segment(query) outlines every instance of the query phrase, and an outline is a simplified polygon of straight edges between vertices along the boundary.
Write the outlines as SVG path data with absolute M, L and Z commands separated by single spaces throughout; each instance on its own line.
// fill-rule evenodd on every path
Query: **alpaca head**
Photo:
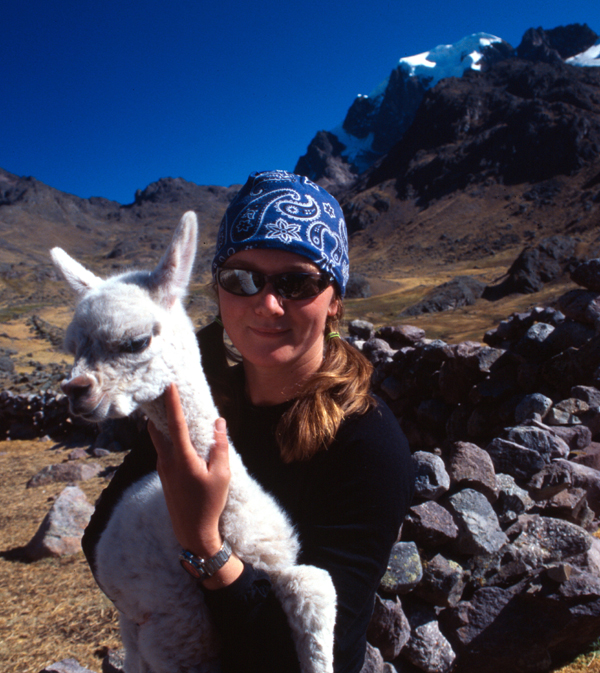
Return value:
M 194 367 L 199 358 L 192 325 L 184 310 L 181 301 L 187 289 L 196 251 L 197 221 L 194 212 L 188 212 L 182 217 L 171 244 L 153 272 L 133 271 L 105 279 L 100 278 L 84 267 L 59 248 L 51 249 L 52 261 L 80 297 L 74 317 L 67 331 L 65 346 L 76 358 L 70 377 L 60 385 L 68 397 L 72 412 L 94 422 L 128 415 L 138 407 L 154 401 L 183 369 Z

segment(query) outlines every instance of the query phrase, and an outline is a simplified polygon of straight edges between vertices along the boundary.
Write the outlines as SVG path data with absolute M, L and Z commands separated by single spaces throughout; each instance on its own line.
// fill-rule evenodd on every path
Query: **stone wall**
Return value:
M 374 390 L 392 407 L 409 439 L 417 474 L 416 495 L 382 582 L 369 635 L 370 670 L 489 673 L 546 671 L 579 652 L 600 634 L 600 539 L 592 535 L 600 526 L 600 414 L 600 262 L 585 263 L 572 277 L 585 287 L 563 295 L 556 308 L 537 308 L 510 316 L 485 335 L 485 343 L 465 342 L 453 345 L 427 339 L 422 330 L 406 325 L 378 329 L 363 321 L 351 322 L 349 339 L 375 365 Z

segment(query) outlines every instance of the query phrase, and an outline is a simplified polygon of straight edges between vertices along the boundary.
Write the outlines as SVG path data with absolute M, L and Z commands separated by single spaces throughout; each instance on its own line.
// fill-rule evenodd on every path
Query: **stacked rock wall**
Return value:
M 363 321 L 351 322 L 349 340 L 374 363 L 375 391 L 392 407 L 409 439 L 417 473 L 416 496 L 383 579 L 369 635 L 370 642 L 397 670 L 450 671 L 489 673 L 546 671 L 573 656 L 600 635 L 600 539 L 592 535 L 600 524 L 600 408 L 600 274 L 600 262 L 586 262 L 572 277 L 586 288 L 569 292 L 558 301 L 558 309 L 540 307 L 513 315 L 485 335 L 485 343 L 465 342 L 454 345 L 426 339 L 423 331 L 406 325 L 378 329 Z
M 93 432 L 94 428 L 70 416 L 68 406 L 68 400 L 64 394 L 49 390 L 41 393 L 28 393 L 16 394 L 8 390 L 2 390 L 0 394 L 0 440 L 11 439 L 31 439 L 47 435 L 58 438 L 71 434 L 75 428 L 89 432 Z

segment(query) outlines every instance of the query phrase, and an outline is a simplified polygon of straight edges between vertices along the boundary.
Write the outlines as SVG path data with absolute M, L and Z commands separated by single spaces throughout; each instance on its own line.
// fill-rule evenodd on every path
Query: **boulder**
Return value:
M 464 488 L 468 487 L 483 493 L 492 504 L 497 499 L 498 491 L 494 467 L 489 453 L 474 444 L 466 442 L 458 442 L 454 444 L 450 457 L 448 471 L 452 487 Z
M 397 325 L 393 326 L 385 326 L 376 331 L 376 336 L 387 341 L 392 348 L 397 349 L 407 346 L 411 346 L 421 341 L 425 336 L 425 332 L 423 329 L 409 325 Z
M 585 490 L 580 488 L 570 488 L 561 491 L 547 500 L 538 502 L 537 511 L 544 516 L 556 517 L 576 524 L 593 533 L 598 527 L 594 523 L 594 513 L 589 506 L 587 500 L 587 494 Z
M 526 247 L 512 264 L 507 273 L 507 278 L 498 285 L 486 287 L 483 293 L 484 299 L 497 300 L 512 293 L 528 294 L 540 291 L 545 284 L 561 276 L 573 258 L 577 241 L 569 237 L 555 235 L 542 240 L 536 247 Z
M 507 440 L 538 452 L 547 463 L 556 458 L 564 458 L 568 457 L 570 450 L 569 446 L 565 441 L 548 430 L 539 427 L 523 426 L 516 426 L 508 430 L 507 435 Z
M 435 454 L 423 451 L 418 451 L 413 454 L 413 462 L 415 469 L 416 476 L 415 489 L 415 495 L 421 498 L 431 499 L 435 499 L 448 490 L 450 486 L 450 478 L 446 470 L 443 460 Z
M 536 500 L 546 500 L 573 486 L 572 472 L 569 466 L 569 463 L 565 461 L 561 462 L 557 461 L 545 466 L 537 473 L 533 475 L 528 485 L 529 494 Z
M 459 552 L 465 554 L 481 554 L 495 552 L 506 543 L 507 539 L 499 524 L 498 518 L 487 498 L 479 492 L 469 488 L 465 488 L 447 498 L 447 505 L 452 514 L 459 529 L 459 535 L 456 542 L 456 546 Z
M 402 531 L 404 539 L 413 540 L 421 546 L 429 549 L 444 545 L 456 539 L 458 535 L 458 529 L 450 512 L 438 503 L 434 501 L 427 501 L 410 508 L 404 522 Z
M 372 337 L 375 332 L 373 324 L 367 321 L 363 320 L 353 320 L 348 323 L 348 333 L 352 336 L 354 336 L 366 341 Z
M 502 529 L 511 525 L 517 520 L 519 515 L 533 508 L 535 504 L 534 500 L 529 495 L 528 491 L 518 486 L 512 476 L 500 473 L 496 475 L 496 480 L 498 487 L 498 498 L 494 504 L 494 509 L 498 516 Z
M 593 386 L 587 386 L 579 385 L 573 387 L 570 392 L 570 397 L 581 400 L 587 403 L 589 407 L 596 407 L 600 406 L 600 390 Z
M 367 641 L 367 644 L 363 666 L 361 669 L 361 673 L 384 673 L 384 661 L 381 652 Z
M 590 467 L 600 472 L 600 443 L 596 442 L 590 442 L 586 447 L 579 451 L 571 459 L 572 462 L 578 464 Z
M 464 569 L 458 562 L 448 559 L 440 554 L 423 563 L 423 577 L 413 592 L 422 599 L 437 606 L 450 607 L 457 605 L 461 598 L 468 576 Z
M 455 646 L 459 655 L 453 673 L 504 673 L 509 670 L 517 673 L 544 672 L 550 670 L 556 662 L 570 659 L 595 638 L 600 628 L 600 578 L 585 572 L 573 575 L 561 582 L 549 576 L 557 574 L 545 571 L 526 578 L 512 588 L 486 587 L 477 589 L 469 601 L 462 602 L 447 615 L 444 622 L 457 626 Z
M 600 472 L 592 467 L 566 460 L 557 460 L 556 463 L 570 471 L 573 487 L 585 489 L 587 495 L 588 503 L 597 515 L 600 516 Z
M 516 407 L 514 416 L 517 423 L 521 423 L 526 420 L 533 419 L 543 420 L 549 410 L 552 406 L 552 400 L 544 395 L 537 393 L 533 393 L 524 397 Z
M 599 573 L 598 556 L 599 540 L 595 538 L 576 524 L 558 519 L 532 514 L 523 514 L 517 522 L 506 531 L 511 541 L 512 548 L 517 551 L 519 559 L 528 567 L 532 569 L 542 568 L 561 563 L 569 563 L 578 567 L 583 570 Z
M 514 442 L 500 438 L 495 438 L 490 442 L 486 448 L 492 459 L 496 472 L 502 472 L 511 475 L 517 480 L 528 479 L 545 466 L 546 462 L 543 457 L 538 451 L 523 446 Z
M 548 431 L 555 436 L 560 438 L 566 442 L 571 451 L 578 451 L 587 447 L 592 440 L 592 434 L 589 428 L 582 424 L 571 426 L 549 426 L 534 420 L 531 425 Z
M 390 363 L 393 361 L 394 351 L 385 340 L 374 337 L 372 337 L 365 341 L 362 350 L 363 354 L 375 365 Z
M 589 290 L 600 293 L 600 259 L 595 258 L 583 262 L 578 265 L 572 270 L 570 275 L 572 280 L 577 284 L 584 287 Z
M 97 476 L 102 470 L 102 466 L 93 462 L 81 462 L 68 461 L 70 462 L 48 465 L 42 469 L 27 482 L 27 488 L 42 486 L 50 483 L 83 481 Z
M 411 591 L 422 579 L 423 573 L 419 552 L 414 542 L 398 542 L 392 547 L 387 569 L 382 578 L 380 588 L 384 593 L 399 595 L 405 594 Z
M 345 295 L 346 298 L 367 298 L 371 296 L 371 290 L 369 282 L 365 277 L 360 274 L 351 272 L 347 283 Z
M 558 324 L 544 342 L 544 346 L 549 356 L 553 355 L 571 347 L 579 348 L 592 338 L 596 333 L 595 328 L 591 325 L 581 323 L 570 319 L 566 319 Z
M 402 608 L 400 601 L 397 597 L 393 600 L 383 599 L 376 594 L 373 614 L 367 632 L 368 642 L 378 649 L 385 661 L 392 661 L 398 656 L 410 637 L 410 626 Z
M 418 604 L 414 603 L 406 611 L 411 629 L 411 636 L 401 655 L 421 670 L 427 673 L 448 673 L 452 668 L 456 655 L 450 643 L 442 633 L 434 610 L 425 604 Z
M 529 328 L 537 322 L 542 322 L 554 326 L 555 330 L 564 322 L 565 316 L 559 311 L 551 307 L 540 307 L 538 306 L 528 311 L 514 313 L 506 319 L 500 321 L 496 328 L 488 331 L 484 337 L 484 342 L 492 346 L 505 346 L 513 344 L 523 337 Z
M 429 292 L 424 299 L 401 312 L 401 316 L 414 316 L 426 313 L 436 313 L 474 304 L 483 294 L 485 287 L 484 283 L 470 276 L 458 276 L 449 281 L 438 286 Z
M 577 421 L 584 426 L 590 431 L 590 435 L 593 437 L 600 435 L 600 407 L 596 406 L 590 408 L 586 411 L 578 414 L 576 417 Z
M 53 504 L 37 531 L 24 550 L 27 557 L 32 560 L 37 560 L 44 557 L 55 557 L 75 554 L 81 551 L 81 539 L 84 531 L 94 510 L 93 506 L 89 503 L 83 491 L 76 486 L 67 486 Z
M 542 322 L 538 322 L 531 326 L 519 341 L 514 346 L 513 351 L 528 359 L 535 360 L 543 359 L 550 353 L 551 345 L 551 337 L 555 329 L 552 325 Z
M 68 461 L 72 461 L 90 458 L 89 457 L 88 450 L 81 447 L 79 447 L 69 452 L 68 457 Z
M 575 289 L 566 293 L 559 298 L 557 302 L 560 310 L 567 317 L 584 324 L 595 326 L 596 322 L 596 305 L 599 295 L 598 293 L 586 290 Z
M 459 604 L 453 611 L 452 619 L 458 626 L 455 632 L 458 661 L 454 670 L 463 673 L 505 673 L 510 670 L 516 673 L 541 673 L 549 670 L 552 660 L 546 647 L 533 637 L 531 622 L 525 624 L 522 614 L 516 615 L 513 606 L 515 592 L 498 587 L 485 587 L 476 591 L 471 600 Z
M 116 650 L 110 649 L 102 661 L 102 673 L 125 673 L 125 649 L 120 649 Z

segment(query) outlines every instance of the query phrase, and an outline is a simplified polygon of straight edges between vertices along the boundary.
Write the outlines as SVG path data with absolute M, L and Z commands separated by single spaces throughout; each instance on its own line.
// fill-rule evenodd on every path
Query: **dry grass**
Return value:
M 71 656 L 93 671 L 101 671 L 101 657 L 108 648 L 118 648 L 120 643 L 115 609 L 96 586 L 82 553 L 58 559 L 43 559 L 33 563 L 24 561 L 21 550 L 33 536 L 54 499 L 66 487 L 64 483 L 26 489 L 27 480 L 46 465 L 63 461 L 71 447 L 56 447 L 51 442 L 31 441 L 0 442 L 0 468 L 2 475 L 2 507 L 0 515 L 0 670 L 4 673 L 35 673 L 49 664 Z M 79 484 L 93 503 L 107 481 L 98 477 Z M 122 456 L 113 455 L 95 460 L 106 465 L 119 462 Z
M 439 338 L 451 343 L 456 343 L 467 340 L 482 341 L 485 332 L 497 326 L 499 322 L 515 312 L 525 311 L 533 307 L 549 305 L 560 295 L 576 286 L 572 282 L 549 283 L 542 291 L 531 295 L 512 295 L 493 303 L 481 298 L 473 305 L 441 313 L 433 313 L 407 317 L 400 315 L 403 310 L 421 300 L 430 289 L 452 278 L 455 274 L 436 278 L 431 282 L 431 277 L 412 277 L 395 280 L 396 289 L 377 296 L 365 299 L 349 299 L 344 302 L 346 320 L 363 319 L 371 322 L 377 327 L 388 325 L 410 324 L 424 329 L 428 338 L 434 339 Z
M 0 348 L 15 350 L 19 354 L 13 358 L 17 372 L 28 373 L 33 368 L 28 364 L 31 359 L 44 364 L 63 362 L 67 366 L 71 361 L 71 357 L 59 351 L 46 340 L 35 335 L 26 320 L 31 314 L 35 313 L 55 326 L 66 328 L 73 312 L 68 308 L 52 309 L 43 308 L 38 311 L 31 311 L 26 315 L 0 323 Z
M 555 673 L 600 673 L 600 641 L 598 639 L 590 649 L 590 651 L 579 656 L 571 663 L 565 666 L 555 670 Z

